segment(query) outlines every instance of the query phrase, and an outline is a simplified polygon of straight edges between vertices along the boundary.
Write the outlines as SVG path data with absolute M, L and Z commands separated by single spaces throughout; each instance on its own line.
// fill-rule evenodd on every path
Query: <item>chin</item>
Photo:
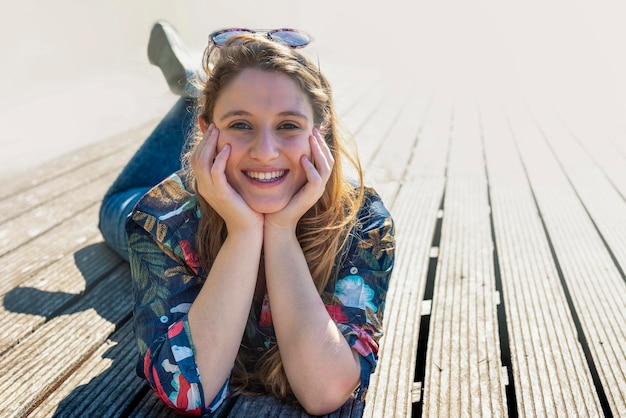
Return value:
M 251 209 L 258 213 L 267 214 L 271 214 L 276 213 L 280 211 L 285 208 L 288 202 L 247 202 Z

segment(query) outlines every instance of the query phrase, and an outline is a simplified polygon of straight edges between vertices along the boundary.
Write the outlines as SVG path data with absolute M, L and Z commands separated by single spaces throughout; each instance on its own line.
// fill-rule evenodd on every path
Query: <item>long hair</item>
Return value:
M 255 35 L 234 36 L 223 48 L 208 47 L 204 53 L 203 66 L 207 76 L 199 85 L 200 94 L 196 112 L 208 125 L 212 122 L 215 104 L 223 88 L 245 69 L 255 69 L 288 75 L 309 98 L 313 109 L 315 126 L 319 128 L 335 160 L 335 164 L 323 194 L 314 206 L 308 210 L 298 222 L 296 233 L 317 290 L 321 294 L 331 277 L 336 259 L 349 238 L 349 232 L 354 224 L 363 198 L 363 175 L 356 148 L 340 128 L 337 121 L 329 82 L 309 59 L 291 48 Z M 275 343 L 265 354 L 258 358 L 242 346 L 239 352 L 231 381 L 235 393 L 268 393 L 286 401 L 294 398 L 283 368 L 278 347 Z M 202 197 L 198 194 L 201 216 L 196 240 L 201 264 L 208 272 L 227 235 L 225 222 Z M 183 166 L 186 170 L 189 187 L 195 185 L 190 159 L 203 135 L 197 127 L 183 158 Z M 345 178 L 343 168 L 343 162 L 351 163 L 356 170 L 357 188 Z

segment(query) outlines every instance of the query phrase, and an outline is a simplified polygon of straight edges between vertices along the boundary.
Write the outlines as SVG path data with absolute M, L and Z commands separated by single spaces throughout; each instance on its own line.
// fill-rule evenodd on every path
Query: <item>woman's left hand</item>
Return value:
M 275 213 L 265 215 L 265 223 L 266 227 L 271 226 L 281 228 L 291 228 L 295 231 L 296 224 L 299 220 L 319 199 L 322 195 L 332 172 L 335 162 L 330 150 L 319 130 L 315 127 L 312 134 L 309 138 L 311 149 L 312 161 L 305 156 L 301 156 L 301 164 L 305 172 L 307 181 L 302 187 L 291 199 L 287 206 L 280 211 Z

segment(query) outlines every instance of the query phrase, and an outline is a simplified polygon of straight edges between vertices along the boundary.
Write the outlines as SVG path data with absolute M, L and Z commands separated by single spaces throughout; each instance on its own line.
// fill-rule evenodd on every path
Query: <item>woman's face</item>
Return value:
M 247 68 L 223 88 L 215 104 L 213 114 L 215 126 L 219 129 L 218 152 L 226 144 L 230 144 L 231 150 L 225 173 L 230 184 L 245 200 L 252 209 L 260 213 L 274 213 L 284 208 L 293 196 L 306 183 L 306 176 L 301 163 L 301 156 L 311 157 L 309 138 L 314 127 L 313 110 L 308 97 L 288 75 Z

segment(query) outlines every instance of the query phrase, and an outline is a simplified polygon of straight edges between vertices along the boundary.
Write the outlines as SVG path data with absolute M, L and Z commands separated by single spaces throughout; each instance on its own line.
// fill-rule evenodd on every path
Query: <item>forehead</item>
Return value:
M 273 112 L 278 113 L 289 111 L 297 111 L 306 115 L 312 119 L 313 115 L 312 105 L 308 96 L 291 77 L 283 73 L 266 71 L 255 69 L 245 69 L 229 82 L 221 91 L 215 104 L 215 116 L 235 110 L 242 110 L 253 114 Z

